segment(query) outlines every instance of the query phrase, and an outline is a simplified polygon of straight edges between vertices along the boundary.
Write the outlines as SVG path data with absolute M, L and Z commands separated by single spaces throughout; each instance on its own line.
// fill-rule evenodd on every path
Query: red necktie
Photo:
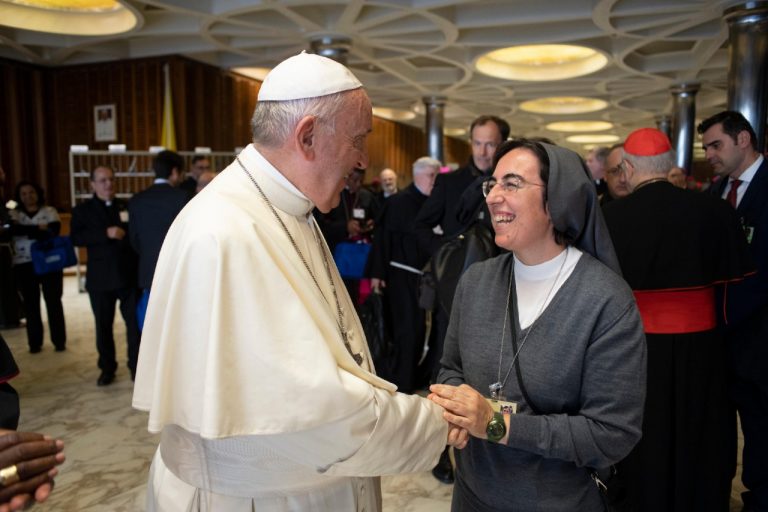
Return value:
M 735 179 L 731 181 L 730 188 L 727 194 L 726 199 L 731 205 L 735 210 L 737 206 L 737 197 L 738 197 L 737 193 L 738 189 L 742 182 L 741 180 Z

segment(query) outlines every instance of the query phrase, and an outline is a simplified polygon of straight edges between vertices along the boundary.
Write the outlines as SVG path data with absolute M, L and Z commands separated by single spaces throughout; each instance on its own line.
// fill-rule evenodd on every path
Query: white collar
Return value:
M 748 185 L 743 188 L 745 189 L 748 187 L 749 183 L 753 180 L 758 168 L 762 165 L 764 159 L 763 155 L 759 155 L 757 159 L 742 173 L 738 179 Z M 729 181 L 733 181 L 733 178 L 729 177 Z
M 278 208 L 295 216 L 306 216 L 310 214 L 315 205 L 255 148 L 254 144 L 250 144 L 238 155 L 241 162 L 252 175 L 272 203 Z M 267 179 L 259 179 L 262 177 Z

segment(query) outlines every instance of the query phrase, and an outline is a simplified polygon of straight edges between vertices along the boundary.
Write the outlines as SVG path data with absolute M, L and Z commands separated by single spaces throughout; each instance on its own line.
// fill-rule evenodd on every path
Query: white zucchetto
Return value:
M 269 72 L 264 80 L 258 94 L 258 101 L 284 101 L 319 97 L 360 88 L 362 84 L 345 66 L 331 59 L 302 51 L 302 53 L 284 60 Z

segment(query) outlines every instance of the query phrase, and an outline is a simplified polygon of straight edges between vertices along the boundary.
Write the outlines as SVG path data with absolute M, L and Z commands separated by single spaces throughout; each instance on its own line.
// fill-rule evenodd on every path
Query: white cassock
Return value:
M 341 339 L 336 304 L 321 250 L 328 252 L 311 215 L 311 203 L 250 145 L 238 157 L 258 183 L 289 230 L 316 279 L 316 285 L 275 216 L 239 164 L 235 161 L 185 207 L 169 230 L 158 261 L 143 333 L 132 406 L 149 412 L 149 431 L 163 433 L 149 476 L 147 511 L 376 511 L 382 507 L 378 475 L 420 471 L 434 467 L 445 444 L 448 429 L 439 407 L 424 398 L 394 392 L 395 386 L 375 376 L 361 326 L 331 257 L 327 255 L 353 353 L 364 354 L 362 367 L 357 365 Z

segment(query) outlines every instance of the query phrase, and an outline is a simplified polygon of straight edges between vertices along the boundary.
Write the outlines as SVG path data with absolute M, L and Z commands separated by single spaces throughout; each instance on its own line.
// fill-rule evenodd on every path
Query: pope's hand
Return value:
M 452 424 L 450 424 L 449 427 L 447 440 L 446 444 L 450 445 L 457 449 L 463 449 L 466 445 L 468 443 L 469 435 L 468 431 L 465 429 Z

